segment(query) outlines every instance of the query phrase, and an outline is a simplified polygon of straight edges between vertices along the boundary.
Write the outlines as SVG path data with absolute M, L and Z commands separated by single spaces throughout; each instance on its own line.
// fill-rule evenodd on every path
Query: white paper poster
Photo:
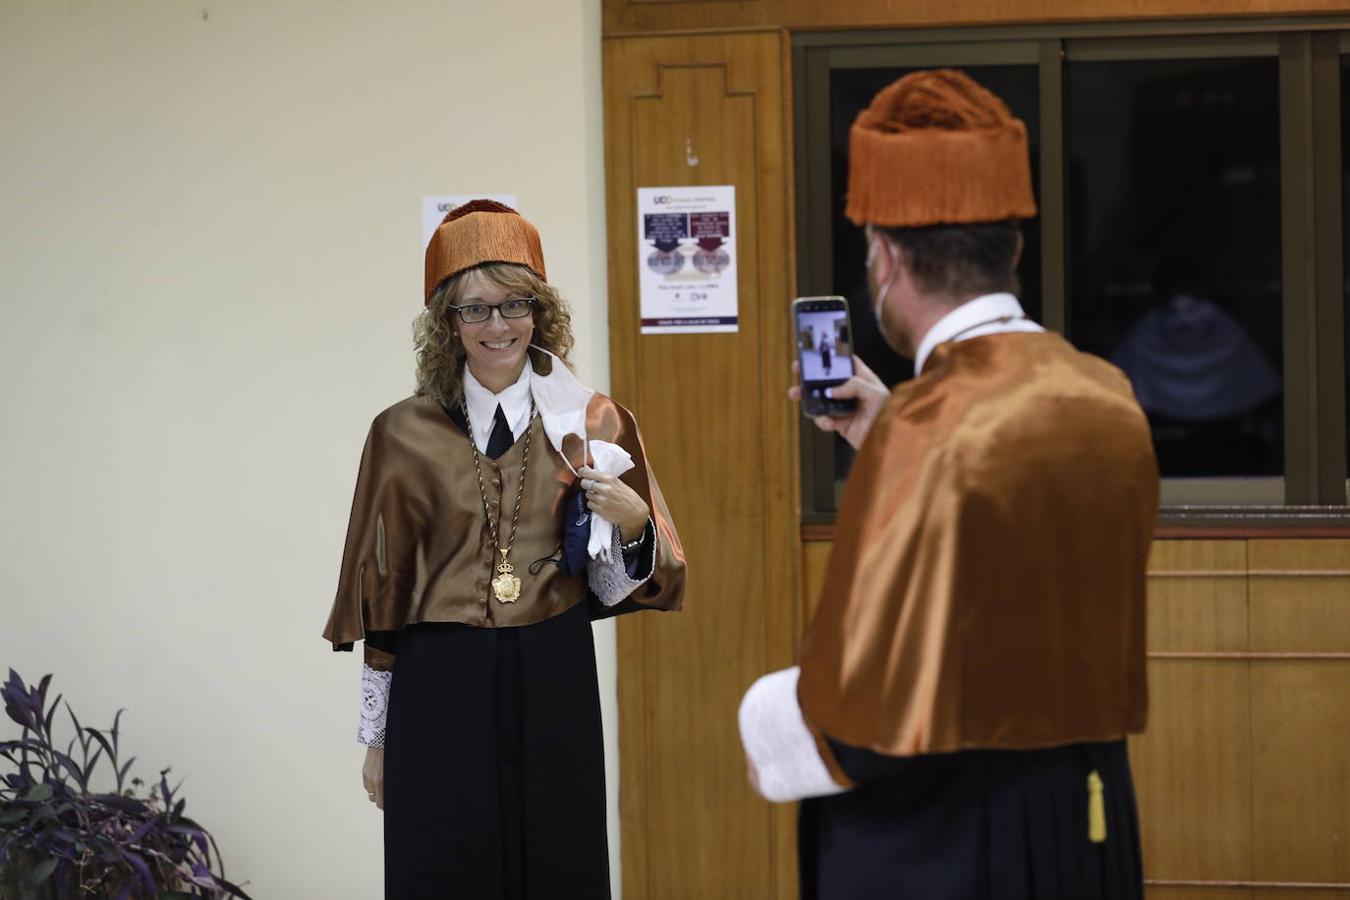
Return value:
M 422 218 L 423 248 L 425 249 L 436 229 L 449 211 L 474 199 L 487 199 L 502 203 L 516 210 L 517 206 L 516 194 L 466 194 L 464 195 L 427 196 L 422 197 Z
M 638 188 L 638 239 L 641 330 L 642 334 L 732 332 L 738 331 L 738 304 L 735 228 L 735 187 L 729 186 Z

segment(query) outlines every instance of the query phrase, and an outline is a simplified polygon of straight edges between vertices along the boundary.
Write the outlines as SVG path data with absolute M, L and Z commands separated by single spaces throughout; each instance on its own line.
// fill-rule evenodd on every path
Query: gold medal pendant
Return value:
M 514 545 L 526 481 L 526 476 L 535 411 L 534 404 L 531 400 L 529 424 L 526 428 L 520 466 L 520 475 L 511 522 L 510 534 L 505 547 L 501 547 L 500 514 L 494 519 L 492 506 L 489 502 L 482 472 L 479 449 L 474 436 L 467 403 L 462 400 L 461 405 L 473 454 L 474 469 L 479 489 L 488 535 L 492 545 L 496 545 L 503 558 L 496 568 L 497 575 L 490 582 L 494 597 L 502 604 L 517 602 L 521 594 L 521 579 L 514 574 L 514 569 L 508 560 L 508 554 Z
M 513 603 L 520 597 L 521 580 L 513 574 L 514 570 L 507 560 L 507 550 L 501 549 L 502 561 L 496 570 L 498 574 L 491 582 L 494 595 L 500 603 Z

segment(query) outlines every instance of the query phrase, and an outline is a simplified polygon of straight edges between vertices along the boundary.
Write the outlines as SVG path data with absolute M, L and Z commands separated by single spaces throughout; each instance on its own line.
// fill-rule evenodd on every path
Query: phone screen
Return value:
M 847 308 L 815 310 L 799 309 L 797 313 L 797 340 L 802 382 L 842 383 L 854 375 L 852 357 L 851 337 Z M 823 304 L 831 301 L 815 301 Z
M 800 368 L 802 410 L 809 415 L 844 415 L 855 409 L 855 401 L 825 397 L 827 387 L 843 383 L 853 376 L 852 339 L 847 303 L 842 297 L 799 298 L 794 303 L 794 337 Z

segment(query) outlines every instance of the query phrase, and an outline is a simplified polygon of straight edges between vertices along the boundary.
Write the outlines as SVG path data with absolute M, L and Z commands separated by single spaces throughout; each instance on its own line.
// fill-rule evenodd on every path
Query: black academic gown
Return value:
M 847 793 L 803 801 L 799 820 L 801 900 L 1138 900 L 1143 894 L 1136 807 L 1125 744 L 1122 740 L 1026 751 L 977 750 L 899 758 L 829 742 L 843 770 L 860 785 Z M 1089 841 L 1087 774 L 1096 770 L 1103 781 L 1107 835 L 1103 843 Z
M 642 607 L 627 600 L 610 610 L 589 599 L 555 618 L 518 628 L 479 628 L 453 623 L 418 624 L 374 640 L 396 640 L 396 659 L 386 726 L 385 765 L 385 879 L 387 900 L 573 900 L 609 898 L 603 737 L 591 620 Z M 505 437 L 494 432 L 487 454 L 494 459 L 511 446 L 508 429 Z M 462 413 L 456 408 L 450 416 L 467 433 Z

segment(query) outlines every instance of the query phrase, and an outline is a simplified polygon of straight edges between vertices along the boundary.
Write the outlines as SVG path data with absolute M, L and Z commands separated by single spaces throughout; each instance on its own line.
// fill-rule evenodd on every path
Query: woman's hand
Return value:
M 617 525 L 625 541 L 632 540 L 641 535 L 645 528 L 650 515 L 650 509 L 640 495 L 616 476 L 601 473 L 588 467 L 577 470 L 582 477 L 582 486 L 585 491 L 588 509 Z
M 369 799 L 382 811 L 384 807 L 384 749 L 380 747 L 367 747 L 366 755 L 362 769 L 362 780 Z
M 890 393 L 882 380 L 855 354 L 852 359 L 855 370 L 855 375 L 842 384 L 836 385 L 829 389 L 829 396 L 833 399 L 853 399 L 858 402 L 854 412 L 844 416 L 815 416 L 812 421 L 820 429 L 827 432 L 837 432 L 856 449 L 861 447 L 875 419 L 890 397 Z M 800 402 L 801 390 L 799 385 L 793 385 L 788 392 L 789 399 Z M 792 365 L 794 375 L 800 375 L 800 365 L 796 361 Z

